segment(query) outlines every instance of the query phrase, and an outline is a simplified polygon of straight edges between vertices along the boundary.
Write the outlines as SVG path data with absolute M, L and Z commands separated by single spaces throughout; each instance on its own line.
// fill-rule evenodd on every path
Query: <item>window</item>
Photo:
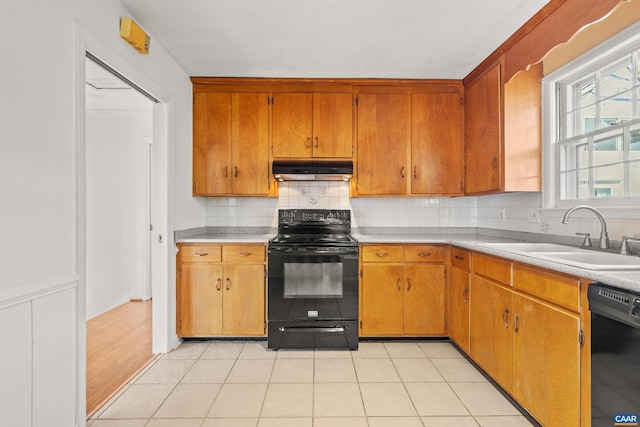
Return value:
M 548 182 L 545 186 L 547 207 L 561 207 L 583 202 L 595 205 L 620 205 L 637 204 L 640 199 L 640 36 L 636 27 L 619 35 L 545 78 L 544 82 L 546 134 L 549 138 L 545 160 L 552 167 L 545 171 Z

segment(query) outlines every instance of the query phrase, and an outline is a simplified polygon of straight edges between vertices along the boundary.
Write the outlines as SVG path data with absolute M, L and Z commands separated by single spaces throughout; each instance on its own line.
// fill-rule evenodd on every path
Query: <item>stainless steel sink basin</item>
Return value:
M 538 253 L 534 252 L 529 255 L 563 264 L 593 270 L 640 270 L 640 257 L 622 255 L 611 253 L 582 250 L 578 252 L 552 252 Z
M 497 249 L 509 252 L 525 253 L 538 252 L 581 252 L 581 248 L 550 243 L 521 242 L 513 243 L 499 242 L 501 243 L 480 243 L 480 245 Z
M 501 243 L 479 243 L 483 246 L 536 258 L 547 260 L 561 264 L 568 265 L 591 270 L 640 270 L 640 257 L 622 255 L 606 252 L 601 252 L 557 244 L 549 243 L 521 242 L 513 243 L 499 242 Z

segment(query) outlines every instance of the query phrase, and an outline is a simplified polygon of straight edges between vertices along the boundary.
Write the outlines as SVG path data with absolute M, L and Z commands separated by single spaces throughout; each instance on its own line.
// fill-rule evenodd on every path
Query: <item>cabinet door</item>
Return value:
M 225 264 L 223 287 L 224 291 L 222 317 L 223 328 L 222 333 L 226 335 L 237 336 L 247 335 L 256 336 L 264 335 L 265 309 L 265 269 L 263 264 Z
M 471 289 L 470 316 L 470 354 L 475 361 L 506 390 L 510 392 L 512 388 L 512 326 L 510 322 L 512 310 L 512 291 L 493 283 L 478 276 L 474 276 Z
M 449 285 L 449 311 L 448 332 L 451 339 L 464 351 L 468 354 L 469 350 L 469 283 L 470 277 L 469 273 L 458 268 L 452 267 L 451 269 Z
M 268 95 L 264 93 L 233 93 L 232 98 L 232 155 L 233 193 L 240 195 L 268 195 L 269 185 L 269 170 L 268 141 L 269 135 L 268 110 Z
M 193 195 L 229 194 L 232 190 L 231 165 L 231 93 L 195 93 L 194 98 L 193 129 Z
M 352 158 L 353 136 L 352 127 L 353 119 L 352 94 L 348 93 L 315 93 L 313 97 L 313 157 L 320 158 Z
M 274 158 L 293 158 L 298 157 L 307 158 L 312 156 L 312 103 L 313 95 L 310 93 L 277 93 L 273 95 L 272 118 L 272 149 Z
M 543 426 L 580 426 L 580 351 L 579 340 L 580 322 L 578 317 L 519 294 L 514 294 L 513 299 L 514 316 L 518 321 L 514 323 L 513 358 L 513 395 Z
M 458 195 L 462 193 L 463 158 L 463 111 L 460 93 L 413 93 L 412 98 L 412 107 L 411 178 L 411 190 L 412 194 Z
M 358 123 L 357 127 L 358 153 L 358 166 L 357 191 L 359 195 L 404 195 L 408 192 L 407 178 L 410 173 L 408 162 L 410 142 L 411 115 L 410 94 L 395 94 L 391 93 L 373 94 L 360 93 L 358 97 Z
M 362 325 L 361 330 L 363 336 L 382 336 L 389 335 L 398 336 L 403 334 L 403 265 L 370 265 L 364 264 L 363 268 L 362 285 L 362 310 L 361 317 Z
M 186 337 L 205 337 L 218 335 L 222 334 L 222 264 L 200 263 L 182 263 L 181 268 L 181 277 L 179 294 L 180 308 L 180 318 L 177 327 L 179 336 Z
M 501 77 L 500 64 L 497 64 L 481 77 L 466 88 L 465 121 L 465 179 L 466 193 L 469 194 L 500 191 L 501 183 L 501 144 L 502 140 L 501 121 Z
M 444 335 L 444 265 L 405 265 L 404 315 L 404 335 Z

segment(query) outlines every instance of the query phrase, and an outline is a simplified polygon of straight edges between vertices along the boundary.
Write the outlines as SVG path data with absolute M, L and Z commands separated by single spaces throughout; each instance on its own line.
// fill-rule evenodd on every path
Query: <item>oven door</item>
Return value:
M 269 247 L 268 266 L 268 320 L 281 321 L 311 321 L 358 320 L 358 247 L 345 248 L 299 247 Z

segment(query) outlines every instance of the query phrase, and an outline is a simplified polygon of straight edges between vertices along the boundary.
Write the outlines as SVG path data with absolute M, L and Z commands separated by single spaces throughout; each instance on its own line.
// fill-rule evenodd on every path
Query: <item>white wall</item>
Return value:
M 134 298 L 141 298 L 141 287 L 145 279 L 145 263 L 148 259 L 145 250 L 145 239 L 149 239 L 148 226 L 150 222 L 145 205 L 145 184 L 149 186 L 147 172 L 149 145 L 147 140 L 152 138 L 152 115 L 150 107 L 148 111 L 88 111 L 86 120 L 87 226 L 86 318 L 90 319 Z
M 201 226 L 204 221 L 204 202 L 190 196 L 191 164 L 191 85 L 187 75 L 153 37 L 149 56 L 140 55 L 118 36 L 119 16 L 130 16 L 117 0 L 25 0 L 3 3 L 0 31 L 0 52 L 3 64 L 0 85 L 3 101 L 0 105 L 0 216 L 3 243 L 0 247 L 0 340 L 5 344 L 0 354 L 0 424 L 14 426 L 67 426 L 84 425 L 83 322 L 85 313 L 82 264 L 78 261 L 83 242 L 78 240 L 83 231 L 78 212 L 78 183 L 83 181 L 77 174 L 78 156 L 83 156 L 77 122 L 83 101 L 77 83 L 81 68 L 80 39 L 87 37 L 111 58 L 117 58 L 124 74 L 136 81 L 141 77 L 163 92 L 170 106 L 167 154 L 162 158 L 169 172 L 170 191 L 166 196 L 168 230 L 163 230 L 168 276 L 173 272 L 171 229 Z M 171 290 L 167 287 L 167 295 L 162 296 L 170 307 Z M 167 283 L 173 283 L 173 277 L 166 277 Z

